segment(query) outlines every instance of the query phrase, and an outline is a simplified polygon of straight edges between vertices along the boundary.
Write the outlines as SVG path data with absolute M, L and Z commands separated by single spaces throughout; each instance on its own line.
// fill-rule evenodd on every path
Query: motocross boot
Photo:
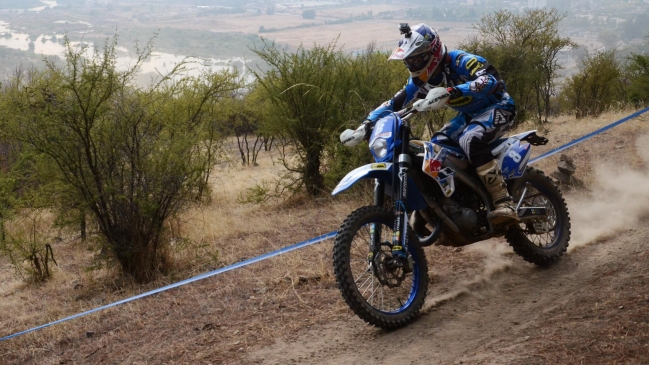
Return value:
M 511 203 L 512 199 L 507 190 L 507 186 L 502 176 L 502 171 L 498 168 L 496 160 L 493 160 L 485 164 L 476 168 L 477 173 L 491 196 L 495 209 L 491 211 L 488 218 L 492 224 L 513 223 L 520 222 L 520 219 Z

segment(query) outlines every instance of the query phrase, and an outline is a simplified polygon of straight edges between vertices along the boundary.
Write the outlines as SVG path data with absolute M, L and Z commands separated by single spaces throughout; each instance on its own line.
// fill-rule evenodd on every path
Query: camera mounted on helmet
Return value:
M 404 35 L 404 37 L 409 38 L 411 35 L 412 34 L 411 29 L 408 23 L 400 23 L 399 26 L 399 31 L 401 32 L 399 33 Z

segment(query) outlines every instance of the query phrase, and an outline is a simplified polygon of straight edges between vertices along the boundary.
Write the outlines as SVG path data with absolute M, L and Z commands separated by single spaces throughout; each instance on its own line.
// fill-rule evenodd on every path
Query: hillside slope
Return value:
M 388 333 L 366 325 L 347 308 L 336 287 L 331 268 L 331 240 L 237 270 L 28 334 L 0 343 L 0 363 L 14 364 L 159 363 L 190 364 L 432 363 L 437 364 L 630 364 L 649 363 L 649 234 L 649 116 L 644 115 L 564 152 L 576 159 L 578 177 L 587 182 L 588 191 L 566 192 L 573 230 L 570 252 L 552 268 L 540 269 L 515 256 L 503 240 L 493 240 L 457 250 L 440 247 L 426 248 L 431 280 L 423 315 L 406 328 Z M 14 275 L 8 263 L 0 260 L 0 329 L 3 336 L 96 307 L 335 230 L 338 224 L 360 203 L 343 198 L 306 203 L 294 202 L 271 206 L 239 206 L 236 195 L 277 167 L 267 155 L 258 168 L 218 168 L 212 205 L 179 218 L 180 232 L 189 239 L 170 249 L 176 270 L 147 286 L 136 286 L 107 269 L 92 269 L 94 252 L 73 237 L 53 244 L 58 264 L 53 279 L 43 285 L 27 285 Z M 623 111 L 587 121 L 563 117 L 542 127 L 551 144 L 534 150 L 537 155 L 632 113 Z M 553 156 L 536 164 L 547 172 L 553 171 L 559 156 Z

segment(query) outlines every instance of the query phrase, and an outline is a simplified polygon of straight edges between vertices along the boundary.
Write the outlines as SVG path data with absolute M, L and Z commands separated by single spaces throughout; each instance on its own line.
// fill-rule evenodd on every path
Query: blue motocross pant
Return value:
M 440 130 L 440 134 L 433 138 L 433 143 L 436 139 L 442 141 L 448 137 L 459 145 L 468 157 L 470 162 L 477 167 L 484 165 L 494 159 L 488 144 L 504 135 L 507 130 L 511 128 L 514 123 L 515 111 L 512 109 L 502 109 L 497 106 L 478 114 L 473 118 L 467 114 L 461 113 L 452 119 Z

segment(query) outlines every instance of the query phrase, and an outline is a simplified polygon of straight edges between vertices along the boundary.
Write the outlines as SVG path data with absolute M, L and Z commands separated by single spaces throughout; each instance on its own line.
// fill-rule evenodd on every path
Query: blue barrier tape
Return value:
M 640 115 L 648 111 L 649 111 L 649 107 L 648 107 L 619 120 L 584 136 L 574 140 L 564 145 L 540 155 L 530 160 L 527 164 L 531 164 L 550 156 L 560 152 L 586 140 L 592 137 L 608 130 L 631 119 L 635 118 Z
M 289 246 L 243 261 L 206 273 L 175 283 L 128 298 L 103 306 L 52 322 L 42 325 L 20 332 L 0 338 L 0 342 L 6 340 L 41 329 L 57 324 L 77 318 L 102 310 L 132 301 L 168 290 L 229 271 L 242 267 L 295 250 L 332 238 L 336 235 L 335 231 Z

